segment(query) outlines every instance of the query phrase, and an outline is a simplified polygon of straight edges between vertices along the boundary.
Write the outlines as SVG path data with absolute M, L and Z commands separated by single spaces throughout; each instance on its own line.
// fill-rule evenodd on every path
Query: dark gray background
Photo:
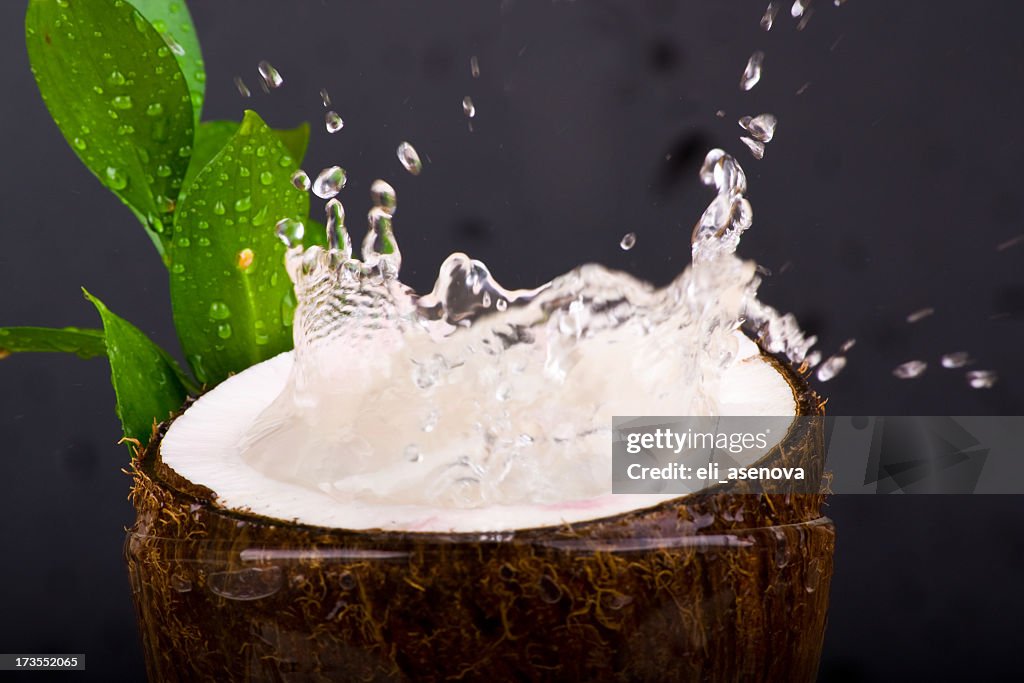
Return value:
M 427 288 L 443 256 L 458 248 L 486 261 L 507 286 L 533 286 L 584 261 L 598 261 L 664 283 L 687 263 L 688 232 L 711 196 L 695 177 L 703 152 L 717 144 L 736 154 L 747 170 L 756 220 L 740 251 L 778 273 L 763 286 L 763 298 L 796 314 L 830 352 L 849 336 L 859 339 L 845 374 L 821 388 L 834 414 L 1021 414 L 1024 401 L 1020 356 L 1024 332 L 1024 244 L 998 253 L 996 245 L 1024 232 L 1019 195 L 1024 66 L 1020 2 L 849 2 L 839 9 L 822 0 L 805 31 L 797 33 L 785 7 L 770 35 L 757 28 L 766 1 L 716 0 L 373 2 L 193 0 L 208 69 L 207 118 L 236 118 L 249 105 L 280 127 L 323 117 L 317 91 L 326 85 L 347 126 L 333 137 L 316 125 L 306 170 L 338 162 L 350 171 L 344 196 L 350 217 L 368 209 L 367 187 L 378 175 L 394 181 L 399 194 L 398 230 L 410 283 Z M 85 651 L 92 680 L 140 680 L 143 667 L 121 554 L 122 530 L 132 519 L 105 363 L 39 354 L 0 363 L 0 651 Z M 839 534 L 822 678 L 835 681 L 974 678 L 1020 668 L 1024 500 L 1012 497 L 839 497 L 829 503 Z M 95 314 L 78 293 L 83 284 L 166 347 L 175 348 L 164 270 L 133 216 L 83 169 L 51 122 L 29 73 L 22 34 L 23 2 L 0 3 L 0 104 L 2 236 L 0 255 L 0 324 L 96 325 Z M 995 390 L 968 390 L 961 374 L 935 369 L 916 382 L 900 382 L 889 374 L 899 362 L 964 349 L 1003 376 Z M 740 114 L 777 113 L 780 126 L 763 162 L 753 161 L 738 141 Z M 755 47 L 767 51 L 765 78 L 751 93 L 738 91 L 739 74 Z M 422 177 L 409 177 L 397 166 L 394 149 L 406 138 L 428 159 Z M 286 85 L 269 97 L 256 89 L 255 64 L 262 58 L 281 68 Z M 468 133 L 460 102 L 469 93 L 477 104 L 476 132 Z M 903 317 L 924 305 L 937 308 L 934 317 L 910 327 Z M 637 248 L 625 254 L 617 244 L 627 230 L 639 233 Z M 231 82 L 242 74 L 255 95 L 242 101 Z M 468 62 L 479 55 L 482 78 L 471 80 Z

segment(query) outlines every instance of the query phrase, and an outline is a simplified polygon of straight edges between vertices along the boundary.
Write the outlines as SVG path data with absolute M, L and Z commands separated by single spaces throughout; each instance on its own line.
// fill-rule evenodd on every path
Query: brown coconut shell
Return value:
M 154 681 L 807 681 L 815 680 L 825 626 L 835 529 L 821 514 L 822 495 L 747 494 L 738 482 L 612 518 L 498 534 L 454 534 L 357 531 L 312 527 L 218 507 L 214 491 L 183 479 L 159 459 L 163 425 L 133 464 L 136 523 L 129 532 L 126 553 L 150 679 Z M 802 421 L 765 460 L 773 465 L 810 467 L 809 478 L 820 477 L 824 437 L 818 421 Z M 776 363 L 793 388 L 802 415 L 821 415 L 823 404 L 796 373 Z

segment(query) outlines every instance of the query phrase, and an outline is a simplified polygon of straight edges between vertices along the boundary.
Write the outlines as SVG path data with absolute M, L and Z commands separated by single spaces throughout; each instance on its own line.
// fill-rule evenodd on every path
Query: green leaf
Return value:
M 188 393 L 176 364 L 140 330 L 113 313 L 98 299 L 84 291 L 86 297 L 94 304 L 103 322 L 106 351 L 110 363 L 116 398 L 116 412 L 122 423 L 125 436 L 145 444 L 149 442 L 154 422 L 162 421 L 181 408 Z
M 175 324 L 188 361 L 200 382 L 214 385 L 230 375 L 292 347 L 291 318 L 295 296 L 283 263 L 284 247 L 274 234 L 275 222 L 285 217 L 304 219 L 309 211 L 309 194 L 293 187 L 289 178 L 298 164 L 281 140 L 254 112 L 247 111 L 240 126 L 225 146 L 198 174 L 184 193 L 176 217 L 172 246 L 170 287 Z
M 12 353 L 29 352 L 57 352 L 74 353 L 82 358 L 89 358 L 106 354 L 106 349 L 102 330 L 68 327 L 60 329 L 35 327 L 9 327 L 0 329 L 0 359 Z
M 183 0 L 131 0 L 131 4 L 151 23 L 173 53 L 188 86 L 192 102 L 195 122 L 199 122 L 205 91 L 206 74 L 197 33 L 187 6 Z
M 183 184 L 183 188 L 188 188 L 198 173 L 227 143 L 237 131 L 240 123 L 232 121 L 207 121 L 199 124 L 196 131 L 192 160 Z M 309 125 L 305 123 L 293 129 L 274 131 L 298 164 L 304 156 L 309 141 Z
M 160 254 L 164 254 L 174 205 L 192 153 L 194 114 L 189 89 L 174 54 L 151 24 L 128 3 L 117 0 L 91 0 L 82 3 L 65 0 L 31 0 L 26 17 L 26 41 L 33 72 L 48 110 L 74 151 L 99 180 L 131 207 L 144 224 Z

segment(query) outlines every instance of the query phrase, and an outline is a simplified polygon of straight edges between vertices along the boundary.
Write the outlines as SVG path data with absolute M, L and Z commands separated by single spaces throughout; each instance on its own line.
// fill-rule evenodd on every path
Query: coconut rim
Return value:
M 337 540 L 357 538 L 386 544 L 391 542 L 464 543 L 484 540 L 507 541 L 518 539 L 533 542 L 538 538 L 583 538 L 590 535 L 582 531 L 588 527 L 604 527 L 627 518 L 645 519 L 673 511 L 688 510 L 723 496 L 750 496 L 761 498 L 767 495 L 740 491 L 745 482 L 716 483 L 699 490 L 609 515 L 553 524 L 518 527 L 513 529 L 456 531 L 371 528 L 360 529 L 317 525 L 295 519 L 290 520 L 257 513 L 245 506 L 231 507 L 220 504 L 216 492 L 208 486 L 190 481 L 163 462 L 160 448 L 169 427 L 199 399 L 190 397 L 177 412 L 162 423 L 156 424 L 147 447 L 136 451 L 131 465 L 137 488 L 141 486 L 138 477 L 145 477 L 154 485 L 169 492 L 173 498 L 235 521 L 272 528 L 282 528 L 317 536 L 329 536 Z M 823 416 L 825 403 L 806 381 L 808 369 L 805 363 L 796 369 L 784 359 L 768 353 L 758 346 L 759 358 L 775 370 L 791 389 L 796 414 L 786 434 L 759 459 L 748 467 L 771 465 L 772 461 L 785 457 L 783 447 L 798 440 L 802 433 L 812 429 L 811 425 L 795 417 Z M 762 527 L 756 527 L 741 527 L 745 533 Z M 798 496 L 816 496 L 822 494 L 792 494 Z

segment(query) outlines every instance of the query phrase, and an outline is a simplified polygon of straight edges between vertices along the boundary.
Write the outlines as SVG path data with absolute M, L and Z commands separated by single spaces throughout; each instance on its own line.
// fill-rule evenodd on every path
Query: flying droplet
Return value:
M 764 158 L 765 148 L 764 143 L 745 136 L 740 137 L 740 141 L 744 143 L 750 151 L 754 158 L 759 160 Z
M 478 59 L 476 55 L 472 55 L 470 59 L 471 74 L 474 79 L 479 78 L 480 74 L 480 69 Z
M 749 133 L 750 137 L 757 141 L 764 143 L 769 143 L 773 139 L 777 123 L 777 119 L 773 114 L 765 113 L 754 117 L 746 116 L 742 117 L 738 122 L 739 126 Z
M 333 166 L 324 169 L 320 172 L 312 185 L 312 190 L 314 194 L 322 199 L 329 199 L 337 195 L 345 186 L 347 179 L 345 170 L 337 166 Z
M 307 174 L 303 170 L 299 169 L 294 172 L 291 177 L 291 184 L 298 189 L 304 191 L 310 190 L 311 182 Z
M 331 99 L 328 92 L 325 88 L 320 88 L 320 96 L 324 107 L 326 108 L 331 105 Z
M 831 357 L 822 363 L 817 372 L 817 377 L 819 381 L 826 382 L 832 379 L 838 375 L 846 365 L 847 361 L 845 357 L 840 355 L 836 355 Z
M 629 251 L 635 246 L 637 239 L 636 233 L 630 232 L 623 236 L 620 242 L 620 248 L 625 251 Z
M 765 55 L 762 51 L 755 51 L 751 56 L 748 61 L 740 81 L 740 88 L 744 91 L 749 91 L 761 80 L 764 59 Z
M 900 379 L 912 379 L 921 376 L 927 368 L 927 363 L 919 360 L 913 360 L 904 363 L 896 367 L 893 371 L 893 375 Z
M 959 352 L 954 352 L 946 354 L 941 357 L 941 366 L 948 369 L 954 369 L 961 368 L 973 363 L 973 361 L 968 352 L 963 351 Z
M 846 353 L 854 347 L 856 343 L 856 339 L 851 338 L 847 340 L 841 345 L 839 349 L 840 353 Z
M 404 168 L 414 176 L 418 176 L 422 170 L 422 163 L 419 154 L 411 144 L 407 142 L 402 142 L 397 149 L 397 155 Z
M 770 31 L 772 27 L 780 5 L 776 2 L 770 2 L 760 22 L 761 28 L 765 31 Z
M 251 97 L 251 92 L 240 76 L 236 76 L 234 79 L 234 83 L 239 93 L 242 97 L 247 98 Z
M 470 96 L 465 96 L 462 102 L 463 108 L 464 113 L 466 117 L 471 118 L 475 117 L 476 111 L 475 106 Z
M 906 322 L 911 324 L 916 323 L 934 314 L 934 308 L 928 307 L 914 311 L 906 317 Z
M 275 235 L 289 248 L 301 246 L 304 235 L 305 228 L 303 222 L 290 218 L 284 218 L 277 222 L 275 228 Z
M 811 2 L 811 0 L 795 0 L 791 8 L 791 15 L 794 19 L 802 16 Z
M 982 370 L 978 371 L 968 371 L 966 374 L 967 381 L 970 387 L 974 389 L 985 389 L 993 387 L 998 380 L 998 376 L 996 372 L 988 370 Z
M 377 179 L 371 185 L 371 199 L 375 208 L 379 208 L 389 217 L 393 216 L 397 207 L 397 197 L 394 188 L 388 183 L 381 179 Z
M 343 128 L 344 122 L 338 113 L 332 110 L 327 112 L 325 116 L 325 125 L 327 132 L 332 134 L 337 132 Z
M 283 77 L 268 61 L 264 60 L 259 62 L 258 69 L 261 79 L 268 89 L 275 89 L 279 87 L 283 84 Z

